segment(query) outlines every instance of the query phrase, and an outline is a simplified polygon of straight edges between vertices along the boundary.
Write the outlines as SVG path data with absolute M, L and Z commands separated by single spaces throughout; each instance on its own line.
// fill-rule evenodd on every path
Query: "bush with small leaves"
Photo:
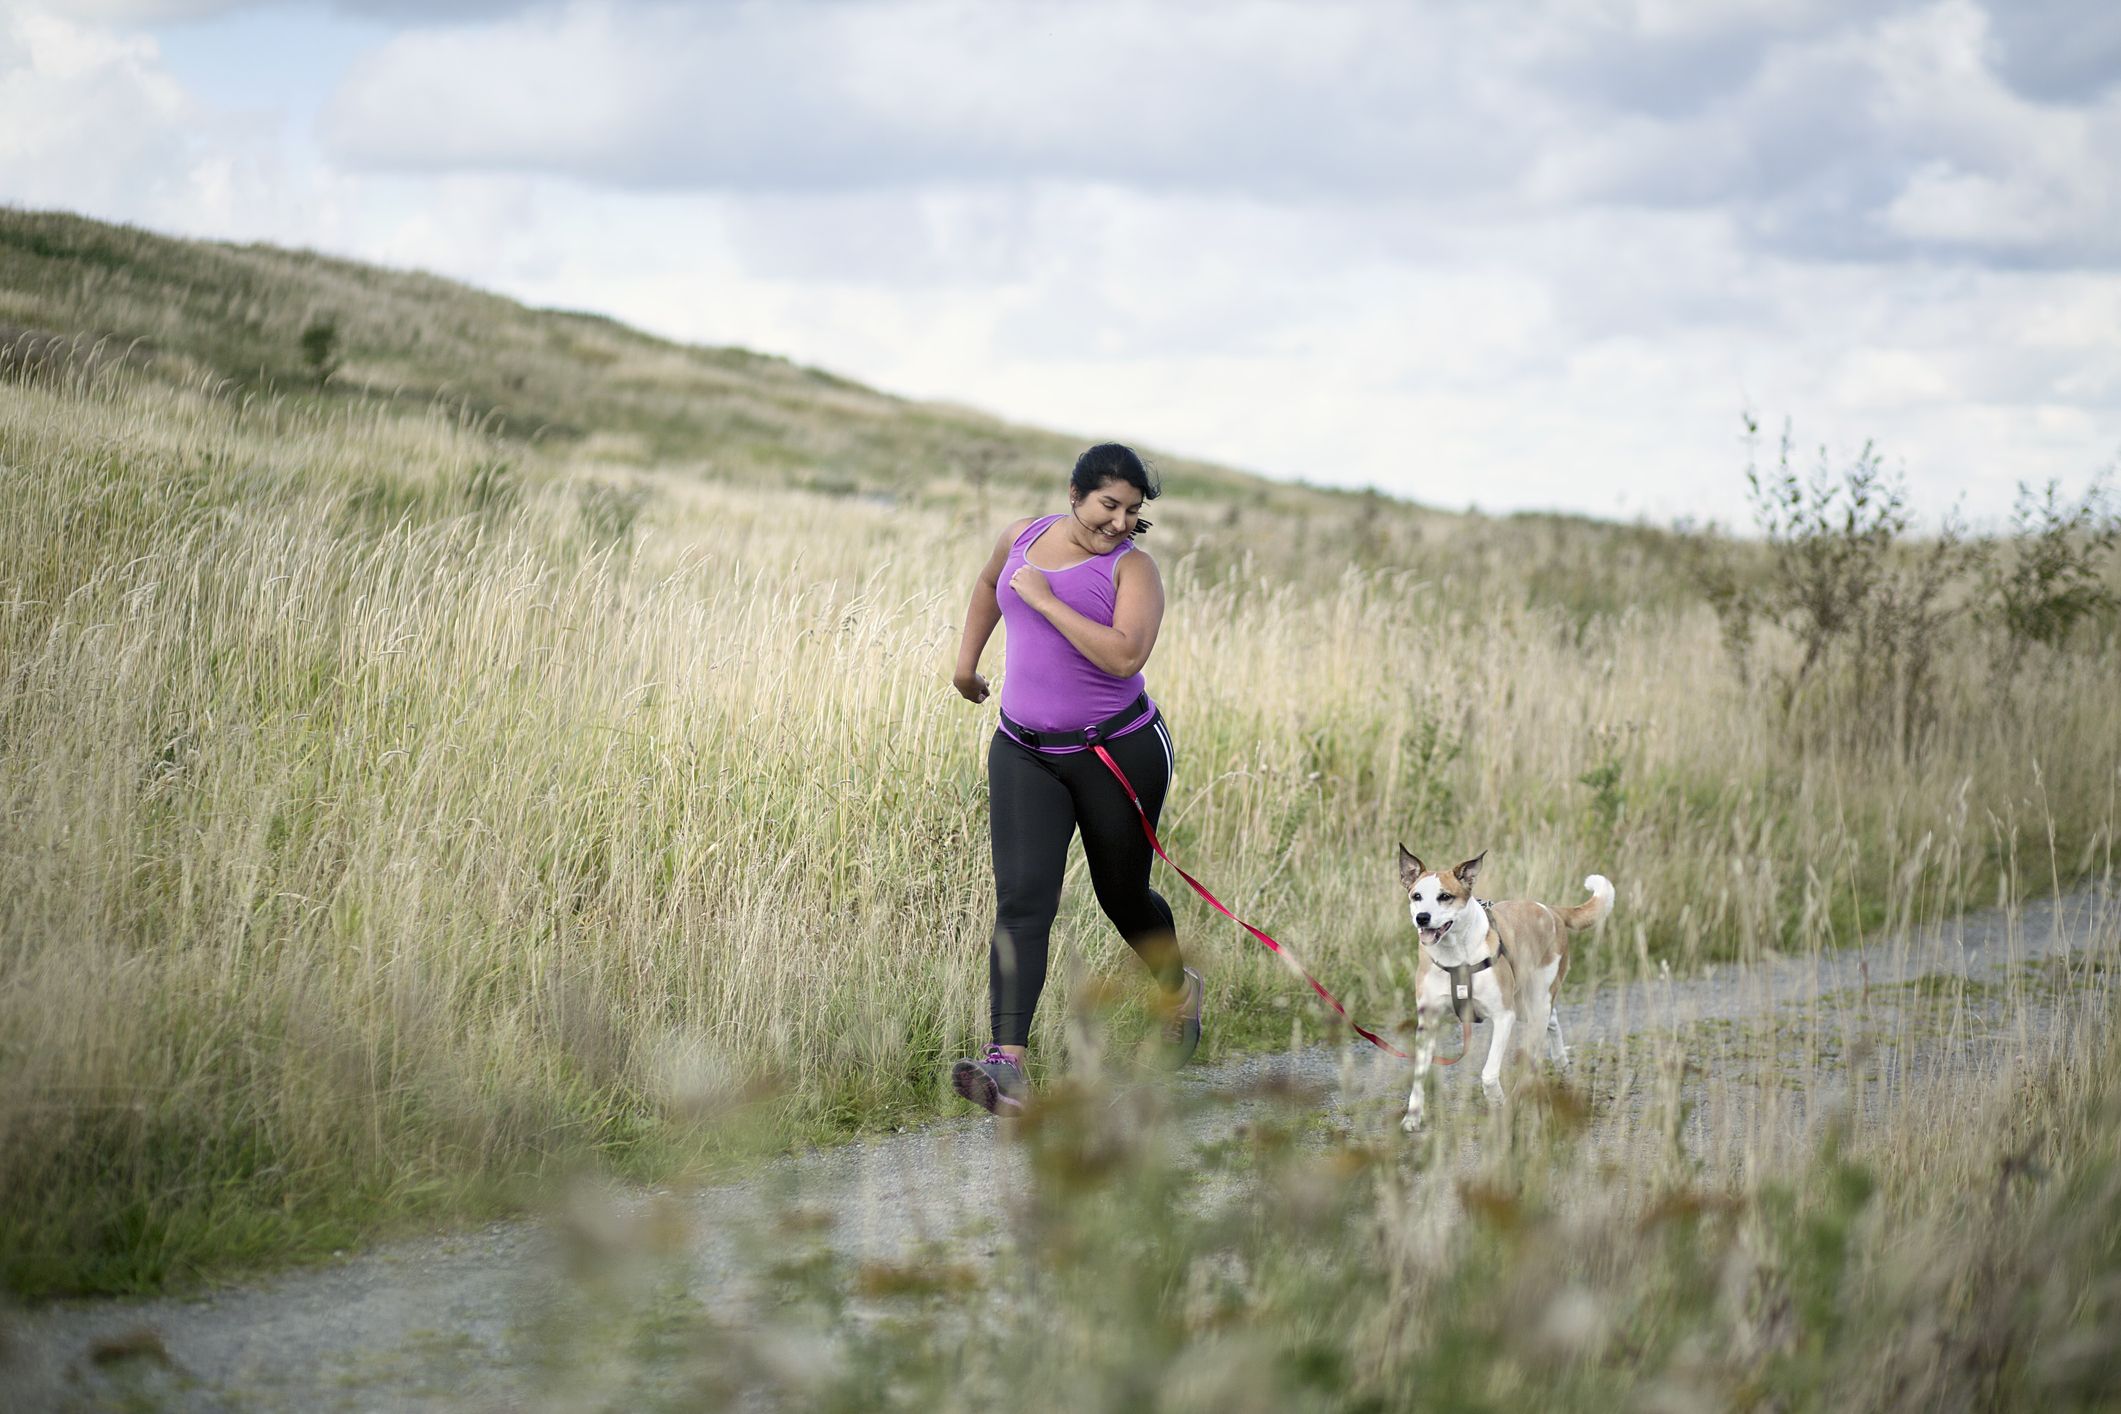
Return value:
M 1785 716 L 1803 731 L 1819 726 L 1800 714 L 1811 683 L 1829 676 L 1849 689 L 1842 705 L 1828 716 L 1835 735 L 1849 742 L 1875 741 L 1909 752 L 1936 714 L 1936 659 L 1958 609 L 1947 590 L 1980 560 L 1954 516 L 1933 537 L 1917 542 L 1910 534 L 1914 520 L 1903 479 L 1887 470 L 1868 442 L 1845 467 L 1834 468 L 1824 449 L 1808 475 L 1793 466 L 1793 436 L 1786 423 L 1773 467 L 1763 468 L 1749 451 L 1746 478 L 1754 517 L 1767 542 L 1767 569 L 1757 584 L 1744 581 L 1725 565 L 1695 575 L 1721 620 L 1726 644 L 1744 672 L 1758 622 L 1778 625 L 1795 640 L 1797 664 L 1776 675 Z M 1749 449 L 1758 441 L 1758 423 L 1745 420 Z
M 303 356 L 319 388 L 325 386 L 339 368 L 339 331 L 336 316 L 323 315 L 314 318 L 304 329 L 299 340 Z
M 2003 635 L 2007 671 L 2015 672 L 2032 646 L 2056 650 L 2065 645 L 2082 625 L 2113 614 L 2121 603 L 2102 571 L 2103 563 L 2121 540 L 2121 517 L 2110 506 L 2107 479 L 2101 475 L 2076 502 L 2064 500 L 2057 482 L 2050 480 L 2038 493 L 2026 483 L 2019 483 L 2009 535 L 1984 568 L 1983 618 Z

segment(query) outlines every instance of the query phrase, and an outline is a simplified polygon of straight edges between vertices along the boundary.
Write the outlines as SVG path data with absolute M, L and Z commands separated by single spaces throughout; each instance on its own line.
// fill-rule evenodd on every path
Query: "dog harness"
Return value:
M 1471 993 L 1473 974 L 1491 968 L 1497 957 L 1502 955 L 1503 947 L 1497 932 L 1496 951 L 1476 964 L 1461 964 L 1455 967 L 1442 968 L 1451 979 L 1453 1012 L 1456 1018 L 1465 1023 L 1473 1009 Z M 1475 899 L 1487 918 L 1490 933 L 1496 932 L 1489 900 Z M 1471 1021 L 1478 1022 L 1482 1018 L 1470 1017 Z
M 1479 962 L 1447 968 L 1436 964 L 1450 979 L 1452 991 L 1452 1008 L 1461 1028 L 1461 1048 L 1458 1055 L 1448 1058 L 1432 1056 L 1433 1063 L 1440 1066 L 1453 1065 L 1464 1059 L 1470 1048 L 1470 1028 L 1479 1019 L 1474 1017 L 1471 993 L 1473 974 L 1491 968 L 1497 958 L 1505 956 L 1506 950 L 1495 927 L 1489 900 L 1476 899 L 1497 939 L 1494 952 Z
M 1452 1005 L 1455 1016 L 1463 1022 L 1467 1021 L 1473 1008 L 1471 996 L 1471 978 L 1474 973 L 1491 968 L 1495 958 L 1491 956 L 1476 964 L 1464 964 L 1444 969 L 1450 977 L 1452 986 Z M 1483 1018 L 1473 1017 L 1474 1022 Z

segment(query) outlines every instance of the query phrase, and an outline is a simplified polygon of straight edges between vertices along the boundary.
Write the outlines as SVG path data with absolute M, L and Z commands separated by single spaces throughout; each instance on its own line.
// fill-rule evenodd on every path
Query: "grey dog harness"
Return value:
M 1469 1016 L 1473 1009 L 1472 994 L 1472 978 L 1475 973 L 1491 968 L 1495 960 L 1502 952 L 1502 945 L 1498 934 L 1495 952 L 1477 963 L 1461 964 L 1454 967 L 1442 968 L 1450 977 L 1452 988 L 1452 1006 L 1455 1017 L 1462 1022 L 1481 1019 Z M 1493 916 L 1489 910 L 1489 900 L 1475 900 L 1487 915 L 1490 933 L 1494 932 Z
M 1477 964 L 1464 964 L 1444 969 L 1450 977 L 1452 986 L 1452 1006 L 1455 1016 L 1462 1021 L 1468 1020 L 1473 1005 L 1471 995 L 1473 974 L 1491 967 L 1494 959 L 1491 955 Z

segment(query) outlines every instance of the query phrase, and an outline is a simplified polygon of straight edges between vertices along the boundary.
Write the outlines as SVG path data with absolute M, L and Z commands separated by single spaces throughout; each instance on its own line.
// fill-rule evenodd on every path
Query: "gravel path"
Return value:
M 584 1195 L 543 1222 L 520 1221 L 387 1246 L 333 1263 L 186 1298 L 68 1303 L 0 1315 L 0 1408 L 23 1411 L 92 1409 L 301 1410 L 570 1408 L 591 1401 L 579 1364 L 581 1330 L 627 1296 L 608 1290 L 613 1253 L 677 1250 L 691 1298 L 708 1311 L 772 1298 L 758 1273 L 810 1240 L 857 1264 L 988 1259 L 1006 1239 L 992 1200 L 1019 1178 L 1022 1155 L 981 1115 L 780 1160 L 747 1181 L 687 1194 Z M 1816 957 L 1719 968 L 1704 977 L 1610 984 L 1563 1007 L 1567 1041 L 1574 1048 L 1633 1045 L 1698 1021 L 1748 1022 L 1808 1013 L 1826 1027 L 1868 993 L 1938 974 L 1994 983 L 2030 962 L 2115 941 L 2118 909 L 2111 893 L 2083 892 L 2006 913 L 1977 913 L 1920 936 Z M 1279 1084 L 1317 1087 L 1343 1122 L 1360 1133 L 1393 1133 L 1407 1074 L 1401 1061 L 1322 1045 L 1298 1052 L 1250 1056 L 1187 1072 L 1177 1084 L 1183 1098 L 1241 1095 Z M 1248 1110 L 1242 1102 L 1181 1107 L 1187 1143 L 1227 1134 Z M 1479 1034 L 1466 1064 L 1440 1071 L 1434 1110 L 1478 1103 Z M 816 1352 L 762 1349 L 747 1358 L 801 1362 Z

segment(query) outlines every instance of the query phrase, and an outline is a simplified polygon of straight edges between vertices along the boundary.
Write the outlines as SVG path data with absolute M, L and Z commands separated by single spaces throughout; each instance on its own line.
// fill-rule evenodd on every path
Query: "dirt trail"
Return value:
M 780 1160 L 745 1182 L 678 1196 L 645 1194 L 583 1203 L 574 1218 L 504 1223 L 441 1237 L 392 1244 L 333 1263 L 188 1298 L 70 1303 L 0 1316 L 0 1406 L 10 1410 L 136 1408 L 269 1410 L 569 1407 L 551 1357 L 556 1328 L 594 1318 L 594 1297 L 570 1266 L 584 1247 L 622 1248 L 656 1233 L 681 1232 L 690 1293 L 709 1309 L 752 1301 L 761 1250 L 794 1212 L 832 1215 L 818 1237 L 853 1262 L 899 1263 L 947 1248 L 955 1261 L 981 1262 L 1005 1242 L 998 1203 L 1021 1179 L 1021 1155 L 984 1116 L 971 1116 Z M 2011 913 L 1978 913 L 1915 937 L 1809 959 L 1720 968 L 1705 977 L 1608 985 L 1562 1009 L 1570 1046 L 1601 1047 L 1703 1021 L 1751 1021 L 1808 1014 L 1824 1028 L 1861 996 L 1937 974 L 1993 983 L 2027 964 L 2115 936 L 2114 898 L 2087 891 Z M 1404 1096 L 1405 1065 L 1364 1048 L 1358 1056 L 1322 1044 L 1300 1052 L 1248 1057 L 1188 1072 L 1176 1083 L 1194 1097 L 1252 1092 L 1271 1080 L 1318 1087 L 1357 1132 L 1391 1132 Z M 1468 1063 L 1440 1072 L 1436 1109 L 1480 1103 L 1476 1071 L 1485 1040 L 1477 1033 Z M 1209 1142 L 1242 1121 L 1247 1104 L 1191 1106 L 1183 1120 L 1185 1143 Z

